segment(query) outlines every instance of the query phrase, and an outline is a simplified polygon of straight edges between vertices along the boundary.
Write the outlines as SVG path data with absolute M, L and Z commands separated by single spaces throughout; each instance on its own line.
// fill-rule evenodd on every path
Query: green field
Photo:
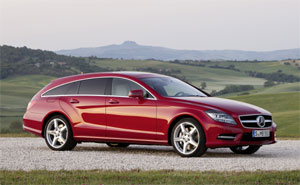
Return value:
M 43 87 L 51 81 L 54 77 L 45 76 L 41 75 L 29 75 L 27 76 L 23 76 L 11 77 L 0 81 L 1 89 L 1 108 L 18 108 L 22 109 L 26 108 L 27 104 L 34 94 L 36 93 Z
M 234 65 L 236 69 L 238 69 L 242 71 L 255 71 L 265 73 L 273 73 L 279 71 L 277 70 L 281 70 L 283 72 L 281 73 L 289 74 L 297 76 L 300 76 L 299 70 L 294 66 L 292 65 L 284 65 L 284 63 L 283 62 L 275 61 L 269 61 L 256 63 L 250 62 L 232 62 L 229 61 L 225 62 L 212 62 L 212 64 L 217 64 L 221 66 L 225 66 Z
M 290 92 L 300 92 L 300 83 L 294 82 L 296 83 L 287 83 L 274 86 L 273 87 L 263 88 L 260 90 L 254 93 L 262 94 L 260 93 L 266 93 L 268 94 L 273 93 Z
M 22 117 L 26 109 L 28 103 L 34 94 L 38 92 L 41 88 L 50 82 L 54 77 L 45 76 L 41 75 L 29 75 L 27 76 L 10 77 L 4 80 L 0 80 L 0 95 L 1 93 L 0 99 L 1 103 L 0 112 L 0 125 L 1 133 L 9 127 L 9 124 L 14 121 L 22 122 Z M 19 128 L 16 132 L 20 132 Z
M 291 65 L 285 65 L 280 62 L 260 62 L 256 64 L 248 62 L 211 62 L 205 65 L 205 67 L 150 60 L 140 61 L 142 60 L 108 60 L 110 59 L 100 60 L 96 59 L 91 61 L 100 67 L 109 68 L 112 70 L 129 70 L 134 71 L 138 69 L 152 68 L 156 70 L 180 70 L 180 73 L 172 74 L 180 77 L 184 76 L 187 81 L 199 87 L 202 82 L 206 82 L 207 86 L 206 91 L 219 90 L 223 89 L 227 85 L 252 85 L 256 88 L 250 91 L 234 93 L 223 95 L 226 98 L 230 98 L 260 106 L 268 110 L 273 113 L 275 122 L 278 124 L 278 129 L 277 136 L 286 137 L 300 137 L 299 125 L 300 123 L 299 117 L 300 113 L 299 102 L 300 83 L 282 83 L 275 86 L 264 88 L 263 83 L 267 80 L 260 78 L 249 77 L 243 70 L 253 70 L 267 72 L 275 72 L 280 69 L 288 74 L 299 75 L 298 69 Z M 6 78 L 0 81 L 0 99 L 1 103 L 0 110 L 0 127 L 1 133 L 17 132 L 21 131 L 10 126 L 13 121 L 17 121 L 21 126 L 22 120 L 22 116 L 24 113 L 27 105 L 33 95 L 52 80 L 56 77 L 40 75 L 24 75 Z M 226 66 L 234 64 L 236 68 L 242 71 L 236 71 L 225 69 L 218 69 L 208 67 L 216 64 Z
M 0 180 L 1 184 L 252 184 L 266 185 L 273 184 L 284 184 L 295 185 L 300 183 L 300 170 L 292 171 L 261 171 L 251 172 L 247 171 L 239 172 L 221 172 L 209 171 L 205 172 L 189 171 L 141 171 L 137 170 L 133 171 L 101 171 L 97 170 L 89 171 L 47 171 L 44 170 L 40 171 L 31 171 L 27 172 L 23 171 L 0 171 Z
M 300 111 L 299 113 L 300 107 L 300 92 L 286 92 L 288 93 L 265 94 L 258 94 L 242 96 L 232 97 L 230 98 L 232 99 L 245 102 L 259 106 L 268 110 L 273 114 L 273 118 L 278 128 L 277 132 L 277 136 L 286 137 L 300 137 Z
M 258 87 L 252 90 L 239 92 L 231 93 L 222 95 L 222 97 L 226 98 L 236 96 L 246 95 L 253 94 L 274 94 L 288 92 L 300 92 L 300 83 L 295 82 L 293 83 L 283 83 L 270 87 Z
M 259 78 L 250 77 L 245 73 L 236 71 L 220 69 L 210 68 L 206 65 L 205 67 L 195 66 L 186 65 L 167 62 L 148 60 L 144 61 L 136 60 L 95 60 L 94 63 L 100 67 L 107 67 L 114 70 L 118 69 L 123 70 L 136 71 L 137 69 L 150 67 L 158 70 L 163 69 L 174 69 L 179 70 L 182 72 L 173 75 L 181 76 L 185 76 L 186 80 L 196 86 L 200 87 L 201 82 L 206 82 L 207 86 L 206 91 L 210 92 L 213 90 L 219 90 L 223 89 L 227 85 L 231 84 L 238 85 L 252 85 L 258 87 L 263 87 L 263 85 L 266 80 Z M 213 61 L 212 63 L 208 65 L 214 65 Z

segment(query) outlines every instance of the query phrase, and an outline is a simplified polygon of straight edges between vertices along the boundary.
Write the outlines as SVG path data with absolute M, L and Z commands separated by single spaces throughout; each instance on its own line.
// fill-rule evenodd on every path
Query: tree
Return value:
M 212 96 L 216 96 L 217 95 L 217 91 L 216 90 L 212 90 L 212 92 L 210 93 Z
M 201 88 L 204 89 L 207 87 L 206 82 L 202 82 L 201 84 Z
M 252 90 L 255 88 L 251 85 L 227 85 L 224 89 L 217 92 L 210 93 L 214 96 L 220 96 L 220 95 L 232 93 L 246 91 Z
M 275 85 L 275 83 L 273 81 L 269 80 L 264 83 L 264 87 L 270 87 Z

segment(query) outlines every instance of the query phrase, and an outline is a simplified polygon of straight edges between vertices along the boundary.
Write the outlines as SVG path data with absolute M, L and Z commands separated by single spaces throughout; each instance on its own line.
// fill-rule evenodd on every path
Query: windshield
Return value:
M 148 78 L 141 78 L 140 80 L 147 84 L 148 85 L 156 91 L 162 96 L 169 97 L 190 97 L 195 96 L 206 97 L 206 95 L 197 89 L 186 83 L 182 81 L 175 78 L 169 77 L 150 77 Z

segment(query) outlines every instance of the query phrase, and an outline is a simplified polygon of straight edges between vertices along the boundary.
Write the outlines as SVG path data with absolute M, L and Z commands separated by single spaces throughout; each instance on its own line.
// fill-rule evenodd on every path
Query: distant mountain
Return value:
M 60 50 L 55 52 L 58 54 L 73 56 L 78 56 L 82 57 L 95 56 L 101 58 L 112 58 L 135 59 L 149 59 L 166 60 L 164 61 L 173 60 L 190 60 L 188 59 L 195 60 L 272 60 L 295 59 L 300 59 L 300 48 L 292 49 L 281 50 L 271 51 L 265 51 L 261 52 L 255 51 L 228 50 L 179 50 L 161 47 L 150 46 L 146 46 L 140 45 L 135 42 L 131 41 L 126 41 L 119 45 L 111 45 L 99 47 L 82 48 L 66 50 Z

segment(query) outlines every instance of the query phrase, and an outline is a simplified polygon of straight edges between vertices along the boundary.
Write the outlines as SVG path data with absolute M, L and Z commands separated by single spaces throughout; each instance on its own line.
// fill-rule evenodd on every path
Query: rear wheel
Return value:
M 73 135 L 71 127 L 69 123 L 64 117 L 59 115 L 60 116 L 55 116 L 48 120 L 45 127 L 44 135 L 47 146 L 53 150 L 63 151 L 64 150 L 71 150 L 76 146 L 77 142 L 73 139 Z
M 172 130 L 171 141 L 173 147 L 177 153 L 183 157 L 197 157 L 203 155 L 206 151 L 207 149 L 205 145 L 206 141 L 205 135 L 203 130 L 200 124 L 195 120 L 191 118 L 186 118 L 181 120 L 177 123 L 176 124 Z
M 125 148 L 129 146 L 131 144 L 125 143 L 105 143 L 110 147 L 116 147 Z
M 252 154 L 258 151 L 261 146 L 258 146 L 250 145 L 248 146 L 242 146 L 230 147 L 230 150 L 234 152 L 234 153 L 241 154 Z

